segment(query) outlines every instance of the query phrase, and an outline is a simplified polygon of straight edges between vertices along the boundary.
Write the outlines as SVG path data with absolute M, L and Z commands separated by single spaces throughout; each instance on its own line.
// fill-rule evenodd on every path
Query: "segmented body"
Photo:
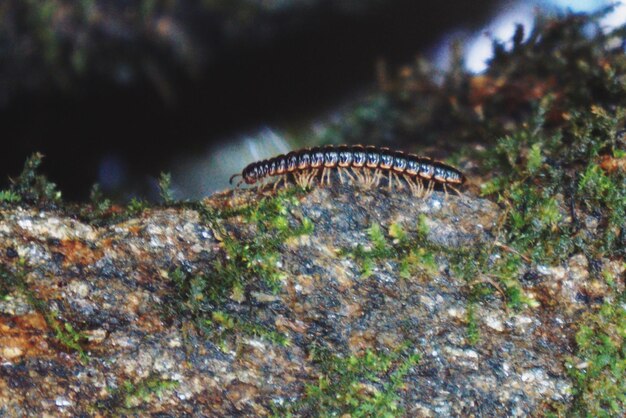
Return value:
M 421 180 L 447 185 L 461 185 L 465 180 L 464 175 L 457 169 L 439 161 L 382 147 L 353 145 L 355 146 L 326 146 L 295 151 L 269 159 L 253 163 L 244 168 L 241 175 L 246 184 L 253 184 L 269 176 L 276 176 L 322 169 L 345 168 L 378 170 Z

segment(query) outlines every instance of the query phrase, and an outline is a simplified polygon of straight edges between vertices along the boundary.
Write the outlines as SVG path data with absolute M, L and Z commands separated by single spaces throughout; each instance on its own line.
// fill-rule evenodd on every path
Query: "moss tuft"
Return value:
M 0 265 L 0 299 L 6 298 L 9 294 L 14 292 L 21 293 L 32 307 L 43 316 L 47 325 L 54 333 L 54 340 L 62 347 L 72 352 L 78 353 L 81 362 L 85 363 L 90 359 L 82 346 L 86 341 L 86 335 L 75 329 L 71 323 L 62 321 L 58 319 L 58 312 L 51 310 L 46 302 L 38 298 L 35 294 L 28 286 L 26 282 L 25 272 L 20 268 L 16 272 L 12 272 Z
M 570 416 L 589 416 L 600 417 L 623 416 L 626 411 L 626 310 L 625 306 L 626 296 L 621 295 L 622 305 L 605 303 L 597 312 L 586 316 L 576 335 L 577 353 L 575 357 L 571 357 L 567 363 L 568 372 L 575 384 L 574 392 L 575 400 L 574 404 L 570 411 Z
M 170 277 L 176 288 L 178 305 L 195 319 L 197 325 L 221 343 L 226 336 L 241 334 L 264 338 L 269 341 L 281 345 L 288 345 L 287 336 L 276 331 L 272 324 L 264 324 L 248 318 L 242 314 L 233 312 L 227 309 L 230 303 L 238 303 L 251 297 L 251 290 L 276 294 L 280 291 L 284 277 L 284 273 L 279 266 L 280 256 L 283 244 L 291 238 L 313 233 L 314 225 L 308 218 L 301 218 L 298 223 L 290 214 L 287 207 L 298 204 L 296 196 L 301 192 L 297 189 L 289 189 L 280 192 L 275 196 L 262 199 L 255 203 L 227 210 L 217 211 L 208 207 L 200 207 L 204 221 L 218 234 L 224 252 L 212 264 L 211 268 L 205 273 L 189 275 L 178 269 L 171 273 Z M 227 223 L 236 217 L 246 227 L 251 227 L 255 230 L 244 238 L 231 233 Z
M 22 201 L 26 203 L 44 204 L 61 202 L 61 192 L 57 190 L 56 185 L 48 180 L 45 176 L 38 174 L 38 170 L 43 160 L 43 155 L 40 153 L 35 153 L 27 159 L 21 173 L 16 179 L 12 180 L 9 190 L 5 193 L 9 196 L 11 196 L 13 201 Z
M 303 398 L 295 403 L 276 407 L 276 416 L 292 416 L 292 414 L 303 414 L 307 416 L 395 417 L 403 414 L 400 392 L 405 384 L 406 377 L 411 370 L 420 360 L 419 354 L 412 353 L 407 343 L 400 348 L 389 353 L 368 350 L 361 354 L 344 357 L 323 351 L 314 350 L 311 354 L 320 371 L 316 381 L 306 384 Z
M 149 403 L 156 397 L 160 399 L 164 393 L 175 389 L 179 386 L 179 382 L 168 379 L 164 379 L 156 375 L 152 375 L 136 382 L 127 379 L 116 388 L 109 388 L 110 395 L 107 399 L 96 402 L 93 413 L 97 413 L 103 410 L 116 414 L 136 414 L 141 412 L 140 406 L 145 403 Z

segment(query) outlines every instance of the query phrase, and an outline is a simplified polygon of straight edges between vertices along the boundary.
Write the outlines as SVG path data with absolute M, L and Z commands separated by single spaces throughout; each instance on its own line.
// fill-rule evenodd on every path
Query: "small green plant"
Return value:
M 141 404 L 148 403 L 156 397 L 161 399 L 166 392 L 174 390 L 179 386 L 179 382 L 174 380 L 164 379 L 156 375 L 151 375 L 136 382 L 129 380 L 124 381 L 116 388 L 109 388 L 110 395 L 107 399 L 96 402 L 96 407 L 98 412 L 104 410 L 117 414 L 123 414 L 136 413 Z
M 322 351 L 313 350 L 312 355 L 314 361 L 320 369 L 320 373 L 314 382 L 306 384 L 303 398 L 298 402 L 277 408 L 276 416 L 292 416 L 289 414 L 301 414 L 312 416 L 390 417 L 402 416 L 403 409 L 400 403 L 401 398 L 398 392 L 403 388 L 406 376 L 419 361 L 419 354 L 410 352 L 409 345 L 405 344 L 398 349 L 389 353 L 368 350 L 361 354 L 344 357 Z
M 574 389 L 575 402 L 570 412 L 572 416 L 616 417 L 626 415 L 626 309 L 623 304 L 626 299 L 622 294 L 622 305 L 605 303 L 598 312 L 587 316 L 576 335 L 577 352 L 575 357 L 570 358 L 567 363 L 568 373 L 575 384 Z
M 10 190 L 0 190 L 0 203 L 17 203 L 21 201 L 21 196 L 15 192 L 14 192 Z
M 8 192 L 15 200 L 15 196 L 19 196 L 19 200 L 29 203 L 41 203 L 46 202 L 59 203 L 61 200 L 61 192 L 57 190 L 56 185 L 48 180 L 45 176 L 36 174 L 42 162 L 43 156 L 41 153 L 35 153 L 27 159 L 21 174 L 17 178 L 13 180 Z
M 480 339 L 480 332 L 478 326 L 478 322 L 475 313 L 475 303 L 469 302 L 467 305 L 467 339 L 470 345 L 476 345 Z
M 275 344 L 284 345 L 288 344 L 287 336 L 274 330 L 272 326 L 256 322 L 238 313 L 229 312 L 225 307 L 229 301 L 242 302 L 253 288 L 263 292 L 279 293 L 285 273 L 278 267 L 280 258 L 280 248 L 289 239 L 312 233 L 315 225 L 305 216 L 298 221 L 289 216 L 288 205 L 298 205 L 296 197 L 298 190 L 280 191 L 276 196 L 262 199 L 256 203 L 222 211 L 214 211 L 204 207 L 199 208 L 204 219 L 220 237 L 224 255 L 217 257 L 206 274 L 187 274 L 178 269 L 171 272 L 170 277 L 176 289 L 178 305 L 195 319 L 195 323 L 218 341 L 222 341 L 226 336 L 239 333 L 263 338 Z M 245 238 L 233 236 L 223 222 L 236 216 L 244 223 L 254 227 L 255 232 Z
M 81 361 L 88 362 L 88 357 L 81 344 L 86 340 L 86 336 L 79 331 L 75 330 L 73 326 L 68 322 L 63 322 L 59 321 L 57 312 L 51 310 L 46 302 L 38 298 L 32 290 L 27 285 L 24 271 L 18 268 L 17 272 L 12 272 L 0 265 L 0 298 L 5 298 L 10 292 L 18 292 L 24 295 L 30 305 L 43 316 L 49 328 L 53 331 L 56 342 L 70 351 L 78 353 Z
M 101 216 L 103 214 L 111 208 L 112 204 L 110 200 L 104 197 L 104 195 L 101 190 L 99 184 L 95 183 L 92 187 L 90 193 L 90 201 L 95 210 L 96 214 Z
M 262 338 L 274 344 L 285 346 L 289 346 L 289 340 L 287 336 L 266 326 L 248 321 L 242 319 L 222 311 L 213 311 L 211 314 L 211 319 L 205 319 L 203 322 L 217 332 L 217 338 L 221 340 L 226 337 L 228 333 L 239 332 L 245 335 Z
M 47 310 L 44 314 L 47 323 L 52 329 L 59 344 L 71 351 L 77 352 L 81 360 L 84 363 L 89 360 L 87 353 L 83 349 L 82 345 L 86 340 L 86 335 L 74 329 L 72 325 L 68 322 L 63 323 L 58 320 L 56 312 Z
M 175 200 L 173 196 L 171 181 L 171 174 L 162 172 L 159 179 L 159 188 L 160 196 L 162 200 L 165 205 L 171 205 Z
M 126 212 L 130 216 L 136 216 L 140 214 L 149 207 L 149 205 L 146 201 L 133 197 L 129 203 L 128 203 Z

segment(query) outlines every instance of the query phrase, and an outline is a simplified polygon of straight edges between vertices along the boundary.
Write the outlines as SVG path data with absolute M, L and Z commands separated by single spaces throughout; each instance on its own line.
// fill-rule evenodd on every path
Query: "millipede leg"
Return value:
M 400 178 L 395 172 L 391 172 L 395 180 L 397 180 L 398 184 L 398 189 L 401 190 L 404 188 L 404 187 Z
M 377 168 L 376 173 L 375 186 L 379 186 L 383 176 L 383 174 L 382 170 L 378 169 Z
M 356 178 L 359 183 L 363 184 L 367 184 L 364 176 L 359 170 L 354 167 L 351 167 L 352 172 Z
M 425 195 L 425 197 L 430 197 L 434 191 L 434 181 L 430 180 L 427 187 Z
M 448 193 L 446 184 L 444 182 L 443 186 L 444 194 L 444 201 L 447 201 L 448 199 Z
M 372 182 L 372 177 L 369 171 L 370 170 L 364 169 L 363 172 L 364 183 L 369 187 L 371 187 L 373 183 Z
M 423 196 L 424 194 L 424 184 L 421 178 L 416 178 L 416 182 L 418 187 L 418 196 Z
M 347 169 L 343 172 L 350 178 L 350 181 L 354 183 L 355 181 L 356 183 L 356 180 L 354 176 L 349 172 L 351 171 Z
M 295 177 L 296 183 L 300 188 L 305 188 L 306 186 L 306 179 L 307 173 L 306 171 L 303 171 L 295 173 Z
M 317 175 L 318 171 L 317 169 L 313 169 L 315 170 L 311 170 L 309 178 L 307 182 L 307 185 L 311 188 L 314 183 L 315 179 Z
M 301 187 L 302 176 L 302 172 L 294 172 L 293 174 L 294 180 L 297 185 Z
M 339 167 L 337 171 L 338 172 L 338 176 L 340 180 L 341 184 L 344 184 L 344 180 L 342 175 L 343 169 L 344 168 Z
M 417 194 L 417 187 L 415 183 L 411 177 L 405 174 L 403 174 L 403 177 L 408 185 L 411 192 L 413 196 L 416 196 Z
M 371 183 L 372 187 L 377 187 L 379 186 L 384 175 L 384 174 L 381 170 L 377 169 L 376 169 L 372 175 L 372 178 Z
M 278 187 L 278 186 L 283 179 L 281 175 L 280 177 L 277 177 L 273 182 L 273 191 L 276 191 Z
M 450 185 L 447 186 L 450 188 L 460 197 L 462 196 L 460 191 L 455 187 Z
M 321 183 L 319 183 L 323 186 L 326 181 L 327 186 L 331 186 L 331 177 L 332 171 L 326 167 L 325 167 L 322 173 Z
M 393 182 L 392 173 L 393 172 L 389 171 L 388 178 L 388 190 L 391 192 L 393 189 Z

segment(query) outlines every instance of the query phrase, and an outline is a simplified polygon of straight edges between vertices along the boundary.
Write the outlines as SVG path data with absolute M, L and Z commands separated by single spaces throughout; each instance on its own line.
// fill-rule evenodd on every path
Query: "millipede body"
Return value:
M 367 169 L 379 172 L 387 172 L 391 175 L 399 175 L 409 179 L 416 179 L 444 185 L 461 185 L 465 180 L 464 175 L 457 169 L 444 163 L 428 158 L 393 150 L 383 147 L 355 145 L 351 146 L 327 146 L 303 149 L 250 164 L 244 168 L 241 174 L 243 181 L 248 184 L 253 184 L 270 176 L 277 176 L 337 168 Z

